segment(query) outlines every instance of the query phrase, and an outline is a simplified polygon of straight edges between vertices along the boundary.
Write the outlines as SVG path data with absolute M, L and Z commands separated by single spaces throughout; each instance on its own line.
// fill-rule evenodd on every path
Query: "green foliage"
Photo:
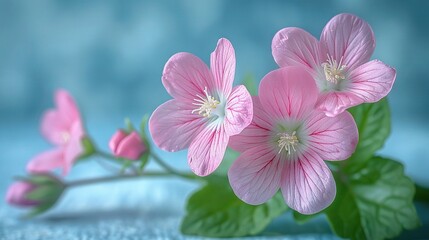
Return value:
M 124 120 L 125 128 L 125 132 L 130 133 L 134 131 L 135 131 L 135 127 L 134 126 L 129 118 L 125 118 Z
M 145 167 L 149 161 L 151 146 L 149 140 L 148 141 L 149 137 L 147 135 L 147 131 L 146 131 L 148 123 L 149 118 L 148 115 L 145 115 L 142 119 L 140 126 L 140 136 L 143 142 L 146 147 L 146 151 L 144 152 L 140 158 L 140 164 L 139 168 L 141 172 Z
M 355 164 L 354 167 L 359 167 L 360 165 L 355 163 L 359 161 L 362 165 L 371 158 L 375 153 L 378 150 L 383 146 L 390 133 L 390 112 L 387 99 L 383 99 L 375 103 L 366 103 L 352 108 L 348 111 L 353 115 L 359 131 L 359 142 L 353 155 L 345 162 Z
M 325 212 L 334 232 L 343 238 L 360 239 L 382 239 L 395 237 L 404 229 L 412 229 L 419 225 L 419 220 L 413 203 L 413 199 L 415 190 L 413 182 L 405 175 L 401 164 L 393 160 L 375 156 L 376 151 L 382 147 L 390 132 L 390 113 L 387 100 L 384 99 L 376 103 L 360 105 L 349 110 L 355 119 L 359 132 L 359 141 L 355 153 L 347 160 L 331 164 L 335 167 L 334 176 L 336 180 L 337 190 L 336 198 L 333 203 Z
M 256 234 L 262 231 L 272 220 L 286 211 L 287 209 L 281 194 L 278 194 L 266 203 L 261 205 L 255 206 L 246 204 L 236 197 L 229 185 L 228 180 L 223 176 L 212 176 L 206 178 L 207 184 L 192 194 L 188 201 L 186 209 L 187 213 L 182 222 L 181 227 L 182 234 L 197 235 L 209 237 L 236 237 Z
M 419 220 L 413 202 L 413 198 L 415 190 L 414 184 L 404 173 L 403 166 L 399 163 L 390 159 L 379 157 L 374 157 L 365 163 L 364 167 L 356 171 L 350 171 L 343 169 L 334 174 L 337 185 L 337 195 L 335 201 L 326 211 L 327 216 L 332 228 L 336 234 L 344 238 L 359 239 L 380 239 L 391 238 L 399 235 L 402 229 L 411 229 L 419 226 Z

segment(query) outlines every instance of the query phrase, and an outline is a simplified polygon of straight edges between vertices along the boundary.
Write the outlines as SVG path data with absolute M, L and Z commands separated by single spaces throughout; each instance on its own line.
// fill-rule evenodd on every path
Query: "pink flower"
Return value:
M 250 124 L 253 114 L 251 95 L 243 85 L 232 88 L 235 71 L 235 55 L 233 47 L 227 39 L 220 39 L 215 50 L 210 57 L 211 70 L 197 57 L 189 53 L 178 53 L 171 57 L 165 65 L 162 80 L 163 84 L 167 91 L 174 99 L 168 101 L 157 108 L 152 115 L 149 122 L 149 127 L 154 143 L 163 150 L 172 152 L 184 149 L 189 147 L 188 162 L 193 172 L 198 175 L 205 176 L 213 172 L 219 165 L 223 157 L 230 137 L 239 133 Z
M 57 168 L 62 168 L 64 176 L 68 173 L 74 162 L 83 152 L 81 140 L 85 135 L 79 111 L 72 97 L 64 90 L 58 90 L 55 95 L 56 109 L 51 109 L 46 112 L 45 113 L 42 119 L 41 130 L 42 135 L 52 144 L 56 147 L 52 150 L 46 151 L 34 157 L 27 165 L 27 170 L 32 173 L 41 173 L 50 171 Z
M 23 207 L 33 207 L 39 205 L 39 202 L 32 200 L 27 199 L 27 194 L 34 190 L 36 186 L 30 183 L 22 181 L 18 182 L 16 182 L 10 186 L 7 192 L 6 197 L 6 202 L 7 202 L 12 205 Z
M 375 41 L 372 29 L 365 21 L 351 14 L 340 14 L 331 19 L 324 28 L 319 41 L 307 32 L 299 28 L 290 27 L 280 30 L 274 37 L 272 43 L 272 53 L 276 62 L 280 67 L 291 66 L 303 66 L 311 73 L 317 84 L 320 94 L 317 104 L 328 116 L 334 116 L 353 106 L 366 102 L 377 102 L 390 92 L 396 76 L 396 70 L 377 60 L 369 61 L 375 47 Z
M 293 209 L 304 214 L 310 214 L 318 212 L 330 205 L 336 195 L 336 187 L 332 174 L 323 160 L 343 160 L 347 158 L 354 152 L 358 139 L 358 131 L 352 116 L 346 111 L 334 117 L 328 117 L 321 111 L 316 108 L 316 104 L 318 93 L 317 87 L 310 74 L 301 67 L 285 67 L 268 73 L 262 80 L 259 87 L 259 97 L 253 97 L 254 115 L 252 123 L 239 135 L 231 138 L 230 146 L 241 153 L 230 169 L 228 175 L 231 186 L 236 195 L 245 202 L 254 205 L 263 203 L 270 199 L 280 188 L 286 203 Z
M 118 130 L 112 137 L 109 143 L 109 146 L 111 150 L 116 157 L 120 157 L 125 158 L 132 160 L 138 160 L 143 152 L 146 151 L 146 147 L 138 133 L 134 131 L 128 134 L 121 130 Z

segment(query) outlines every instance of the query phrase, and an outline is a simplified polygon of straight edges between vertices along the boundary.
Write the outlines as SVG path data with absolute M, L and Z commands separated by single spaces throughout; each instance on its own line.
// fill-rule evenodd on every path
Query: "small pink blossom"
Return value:
M 157 108 L 152 115 L 149 122 L 149 129 L 155 144 L 162 149 L 172 152 L 184 149 L 189 147 L 188 156 L 188 162 L 193 172 L 200 176 L 205 176 L 213 172 L 219 165 L 222 160 L 230 137 L 239 133 L 250 124 L 253 114 L 251 95 L 243 85 L 232 88 L 235 71 L 235 53 L 233 47 L 229 41 L 223 38 L 219 40 L 216 48 L 210 57 L 210 69 L 197 57 L 189 53 L 178 53 L 171 57 L 165 65 L 162 78 L 162 82 L 167 91 L 173 98 Z
M 41 128 L 41 133 L 49 142 L 55 146 L 53 150 L 46 151 L 34 157 L 27 165 L 27 170 L 31 173 L 41 173 L 50 171 L 57 168 L 62 168 L 64 176 L 68 173 L 74 162 L 83 152 L 81 141 L 85 134 L 83 129 L 82 122 L 79 111 L 73 99 L 66 90 L 58 90 L 55 94 L 55 98 L 56 108 L 46 111 L 42 119 Z
M 122 130 L 118 130 L 112 137 L 109 143 L 109 147 L 115 156 L 132 160 L 138 160 L 142 154 L 146 151 L 146 147 L 144 143 L 138 133 L 134 131 L 128 134 Z
M 318 212 L 330 205 L 336 195 L 336 187 L 332 174 L 323 160 L 343 160 L 347 158 L 354 152 L 358 139 L 358 131 L 352 116 L 346 111 L 334 117 L 328 117 L 316 107 L 318 92 L 317 87 L 311 75 L 303 67 L 285 67 L 268 73 L 262 80 L 259 87 L 259 96 L 253 98 L 254 116 L 251 124 L 238 135 L 231 138 L 230 146 L 241 153 L 230 169 L 228 175 L 231 186 L 236 195 L 245 202 L 254 205 L 263 203 L 269 200 L 280 188 L 285 201 L 289 207 L 303 214 L 310 214 Z
M 311 73 L 317 84 L 320 94 L 317 104 L 328 116 L 334 116 L 353 106 L 366 102 L 376 102 L 387 95 L 390 91 L 396 78 L 396 71 L 379 60 L 369 61 L 375 47 L 375 39 L 371 27 L 363 20 L 351 14 L 339 14 L 331 19 L 324 28 L 319 41 L 309 33 L 299 28 L 291 27 L 285 28 L 276 33 L 272 42 L 272 53 L 276 62 L 280 67 L 291 66 L 303 66 Z
M 21 207 L 33 207 L 39 205 L 39 202 L 32 200 L 26 198 L 27 194 L 34 190 L 36 186 L 30 183 L 23 181 L 19 181 L 21 182 L 16 182 L 11 185 L 8 190 L 6 196 L 6 202 L 12 205 L 18 206 Z

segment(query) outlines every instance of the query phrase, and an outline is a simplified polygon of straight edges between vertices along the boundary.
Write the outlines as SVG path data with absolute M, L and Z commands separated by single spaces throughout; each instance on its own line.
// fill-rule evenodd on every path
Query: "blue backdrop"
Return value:
M 65 88 L 73 94 L 86 118 L 88 127 L 96 140 L 105 148 L 111 135 L 117 127 L 121 127 L 123 117 L 128 116 L 138 122 L 145 113 L 150 113 L 160 104 L 170 98 L 161 84 L 161 76 L 164 65 L 170 56 L 181 51 L 191 52 L 209 63 L 209 55 L 220 37 L 227 37 L 235 47 L 237 61 L 236 84 L 247 74 L 252 74 L 258 82 L 267 73 L 277 67 L 271 54 L 271 41 L 275 33 L 284 27 L 293 26 L 301 27 L 318 37 L 325 24 L 336 14 L 346 12 L 355 14 L 366 20 L 374 29 L 377 46 L 373 56 L 396 68 L 397 78 L 389 97 L 392 115 L 392 134 L 382 152 L 405 163 L 407 173 L 419 183 L 429 185 L 429 178 L 426 172 L 429 168 L 429 128 L 426 123 L 429 116 L 429 71 L 428 66 L 429 46 L 429 1 L 374 1 L 370 0 L 292 1 L 230 1 L 226 0 L 146 1 L 134 0 L 130 1 L 100 0 L 89 1 L 19 0 L 1 0 L 0 5 L 0 117 L 0 195 L 4 193 L 13 175 L 23 174 L 26 162 L 35 154 L 49 147 L 39 136 L 39 122 L 42 112 L 53 105 L 52 95 L 56 88 Z M 186 152 L 164 156 L 178 158 L 170 163 L 186 168 Z M 72 173 L 71 177 L 78 177 L 82 173 Z M 83 166 L 75 171 L 85 172 Z

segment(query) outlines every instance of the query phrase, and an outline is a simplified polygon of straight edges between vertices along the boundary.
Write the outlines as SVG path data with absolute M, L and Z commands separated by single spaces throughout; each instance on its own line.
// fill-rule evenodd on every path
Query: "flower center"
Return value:
M 335 61 L 328 53 L 328 57 L 326 62 L 322 64 L 322 65 L 327 82 L 328 81 L 332 83 L 336 84 L 340 81 L 346 79 L 346 65 L 342 65 L 342 58 L 343 60 L 342 56 L 339 62 Z
M 196 101 L 192 104 L 199 107 L 191 111 L 193 113 L 197 112 L 200 115 L 204 117 L 210 117 L 213 110 L 215 110 L 220 103 L 220 102 L 213 97 L 208 94 L 207 88 L 206 86 L 204 90 L 205 96 L 203 97 L 198 94 L 195 96 L 199 97 L 193 100 Z
M 70 134 L 67 132 L 61 132 L 61 137 L 64 143 L 67 143 L 68 142 L 70 138 Z
M 296 131 L 293 131 L 292 134 L 284 133 L 282 133 L 276 134 L 280 136 L 280 138 L 277 142 L 280 149 L 279 152 L 280 154 L 281 152 L 284 148 L 289 155 L 290 155 L 292 149 L 295 153 L 296 149 L 295 147 L 299 142 L 298 138 L 296 135 Z

